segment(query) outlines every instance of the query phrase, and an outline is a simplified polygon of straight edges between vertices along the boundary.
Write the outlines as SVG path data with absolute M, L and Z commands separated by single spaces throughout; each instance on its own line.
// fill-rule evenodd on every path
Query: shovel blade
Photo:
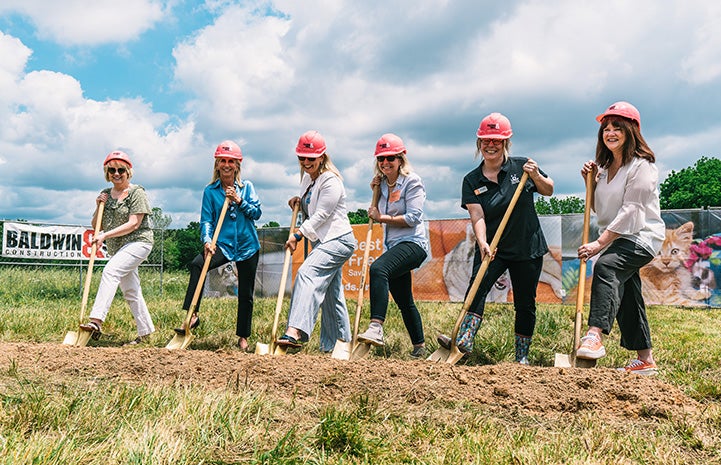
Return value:
M 337 340 L 331 355 L 331 358 L 341 360 L 350 360 L 351 358 L 352 346 L 351 348 L 352 343 L 340 340 Z
M 427 359 L 429 361 L 439 362 L 443 362 L 447 361 L 450 354 L 450 350 L 440 347 L 430 355 Z
M 366 357 L 371 349 L 371 344 L 364 343 L 360 343 L 353 349 L 350 360 L 358 360 Z
M 575 360 L 575 367 L 582 368 L 592 368 L 596 366 L 597 360 L 588 359 L 584 359 L 576 357 Z
M 571 357 L 567 354 L 555 353 L 554 367 L 567 368 L 571 368 L 572 366 L 571 361 Z
M 270 348 L 269 344 L 262 343 L 258 342 L 256 345 L 255 350 L 255 354 L 260 355 L 268 355 L 270 352 Z
M 78 347 L 82 347 L 87 346 L 93 332 L 80 329 L 77 331 L 69 331 L 66 335 L 63 341 L 63 345 L 70 345 Z
M 187 330 L 185 335 L 176 334 L 166 346 L 166 349 L 171 350 L 181 350 L 186 349 L 194 338 L 193 334 L 188 331 Z
M 287 353 L 287 347 L 279 345 L 276 345 L 274 350 L 273 355 L 286 355 Z

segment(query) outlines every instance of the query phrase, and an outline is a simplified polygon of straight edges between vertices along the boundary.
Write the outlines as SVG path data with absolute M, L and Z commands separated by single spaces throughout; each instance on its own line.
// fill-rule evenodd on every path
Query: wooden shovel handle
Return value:
M 86 276 L 83 292 L 79 320 L 80 324 L 84 324 L 85 313 L 87 308 L 87 304 L 95 258 L 97 253 L 97 244 L 93 242 L 91 249 Z M 102 219 L 104 210 L 105 202 L 100 202 L 98 205 L 95 225 L 93 235 L 95 236 L 100 230 L 102 226 Z
M 364 251 L 361 274 L 361 278 L 357 300 L 352 339 L 352 346 L 354 349 L 357 341 L 357 336 L 359 329 L 360 317 L 362 306 L 367 273 L 370 250 L 369 244 L 372 239 L 373 219 L 369 217 L 367 234 L 365 243 L 366 247 Z M 374 187 L 371 206 L 378 208 L 377 206 L 380 194 L 380 186 L 378 185 Z
M 196 309 L 197 303 L 202 292 L 204 281 L 212 258 L 212 254 L 206 254 L 204 262 L 196 288 L 184 321 L 184 327 L 187 333 L 190 329 L 190 324 L 192 317 L 192 315 Z M 228 207 L 230 199 L 226 196 L 211 240 L 211 246 L 215 247 Z
M 576 352 L 580 344 L 582 321 L 583 311 L 585 296 L 585 288 L 587 261 L 581 258 L 579 268 L 579 279 L 577 288 L 576 311 L 576 316 L 574 326 L 574 343 L 573 347 L 572 358 L 575 359 Z M 589 170 L 585 180 L 586 190 L 583 227 L 581 245 L 588 243 L 589 238 L 590 220 L 590 207 L 592 196 L 592 191 L 593 171 Z
M 452 333 L 451 342 L 452 346 L 451 351 L 458 350 L 455 341 L 459 330 L 466 313 L 470 307 L 474 299 L 481 282 L 496 251 L 499 242 L 510 217 L 521 194 L 528 178 L 528 173 L 524 172 L 511 200 L 505 212 L 501 222 L 494 236 L 490 245 L 491 253 L 486 256 L 483 260 L 480 268 L 465 299 Z
M 279 288 L 276 305 L 274 320 L 271 337 L 270 348 L 270 354 L 274 353 L 276 344 L 279 319 L 282 306 L 287 279 L 287 275 L 291 256 L 291 252 L 289 248 L 286 248 Z M 289 229 L 288 240 L 294 235 L 294 229 L 296 224 L 300 206 L 300 202 L 297 202 L 293 208 L 291 222 Z

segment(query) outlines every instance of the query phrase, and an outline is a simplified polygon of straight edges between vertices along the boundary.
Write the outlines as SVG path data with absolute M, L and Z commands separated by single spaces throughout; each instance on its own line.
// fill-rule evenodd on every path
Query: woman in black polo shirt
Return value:
M 509 156 L 512 132 L 510 121 L 500 113 L 491 113 L 482 120 L 477 132 L 476 157 L 481 154 L 483 158 L 480 165 L 465 176 L 462 188 L 462 207 L 468 211 L 476 238 L 473 270 L 469 285 L 469 290 L 479 270 L 484 257 L 491 253 L 489 242 L 494 236 L 524 172 L 529 173 L 529 179 L 519 198 L 498 245 L 496 253 L 465 316 L 457 336 L 456 345 L 461 352 L 468 353 L 472 351 L 474 338 L 481 324 L 486 297 L 496 280 L 508 269 L 512 283 L 515 314 L 515 360 L 522 364 L 528 364 L 528 353 L 536 322 L 536 289 L 542 269 L 543 257 L 548 249 L 534 206 L 534 191 L 549 197 L 553 192 L 553 180 L 540 170 L 536 162 L 530 158 Z M 448 349 L 451 344 L 449 336 L 440 335 L 437 341 Z

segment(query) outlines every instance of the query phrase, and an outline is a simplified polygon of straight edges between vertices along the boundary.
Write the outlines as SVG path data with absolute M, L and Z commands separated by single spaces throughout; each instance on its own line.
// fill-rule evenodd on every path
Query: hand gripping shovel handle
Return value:
M 463 320 L 474 299 L 481 282 L 496 251 L 499 242 L 510 217 L 528 179 L 528 173 L 524 172 L 521 179 L 507 208 L 500 224 L 494 236 L 490 245 L 491 253 L 486 256 L 483 260 L 480 268 L 465 299 L 452 333 L 451 340 L 451 351 L 448 359 L 449 363 L 454 363 L 459 359 L 458 354 L 462 355 L 456 345 L 456 338 Z
M 360 318 L 364 294 L 370 251 L 369 245 L 372 239 L 373 219 L 369 217 L 366 239 L 366 245 L 363 258 L 361 274 L 361 278 L 355 313 L 354 326 L 352 338 L 352 349 L 354 349 L 357 343 L 357 337 L 359 329 Z M 373 189 L 372 206 L 377 207 L 380 194 L 380 186 L 378 185 Z
M 581 332 L 583 311 L 585 295 L 585 288 L 587 261 L 582 259 L 579 266 L 579 279 L 577 288 L 576 311 L 574 329 L 574 344 L 571 358 L 575 366 L 576 352 L 580 345 Z M 589 238 L 590 220 L 590 214 L 592 195 L 592 191 L 593 171 L 589 170 L 586 176 L 586 191 L 582 240 L 581 244 L 586 244 Z
M 97 244 L 93 242 L 91 249 L 86 276 L 83 292 L 79 320 L 79 324 L 83 324 L 88 300 L 94 263 L 97 252 Z M 100 230 L 102 226 L 102 219 L 104 210 L 105 202 L 100 202 L 98 205 L 95 225 L 93 234 L 96 235 Z
M 288 271 L 291 259 L 291 252 L 289 248 L 286 248 L 279 288 L 276 305 L 274 320 L 271 337 L 270 348 L 270 352 L 272 355 L 275 351 L 280 313 L 281 312 Z M 288 239 L 293 236 L 300 205 L 300 201 L 293 207 L 291 222 L 289 232 Z
M 204 262 L 196 288 L 184 321 L 184 326 L 187 335 L 190 331 L 190 323 L 202 291 L 205 278 L 213 255 L 207 253 Z M 226 197 L 221 210 L 211 241 L 211 246 L 215 247 L 230 201 L 229 197 Z

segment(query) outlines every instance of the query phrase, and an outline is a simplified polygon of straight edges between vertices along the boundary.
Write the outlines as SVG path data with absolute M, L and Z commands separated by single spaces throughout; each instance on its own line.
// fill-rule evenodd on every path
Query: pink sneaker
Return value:
M 596 360 L 605 356 L 606 352 L 601 340 L 595 333 L 587 333 L 587 335 L 581 338 L 581 344 L 576 353 L 576 357 L 584 359 Z
M 637 359 L 631 361 L 625 367 L 617 368 L 617 370 L 622 372 L 633 373 L 641 375 L 656 375 L 658 371 L 655 363 L 650 363 Z

